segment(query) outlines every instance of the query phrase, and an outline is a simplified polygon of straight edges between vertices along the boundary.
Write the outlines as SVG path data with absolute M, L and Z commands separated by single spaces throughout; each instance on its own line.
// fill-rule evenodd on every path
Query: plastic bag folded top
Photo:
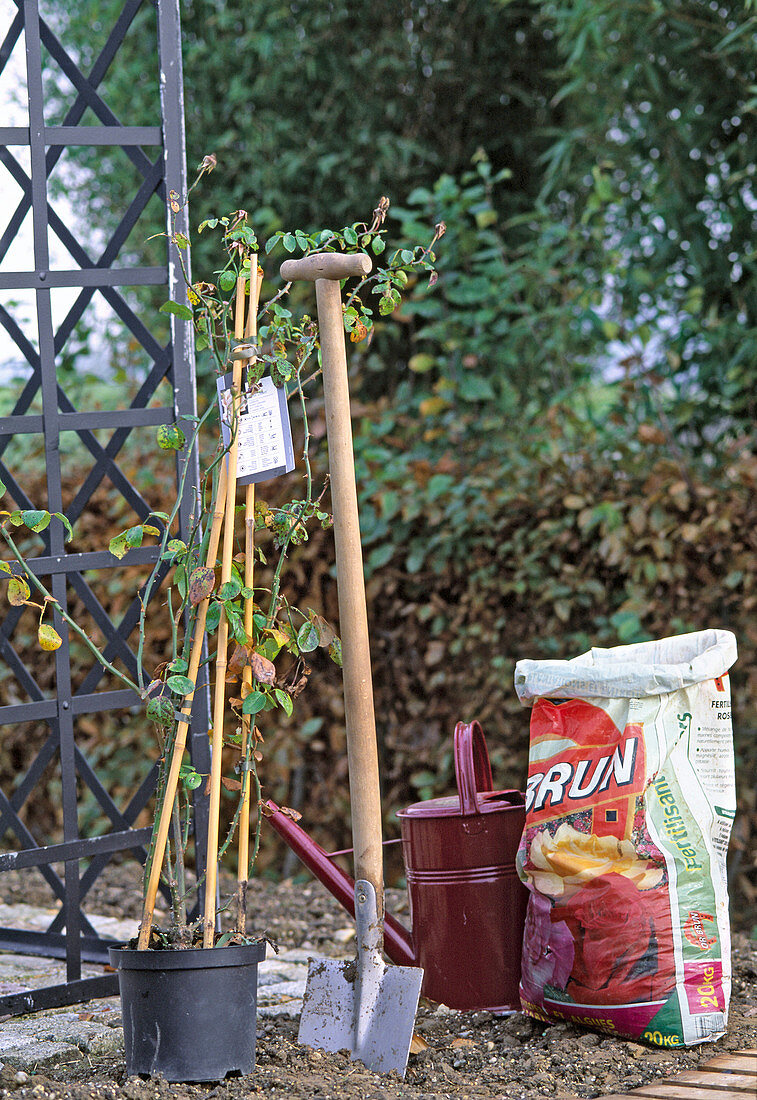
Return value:
M 556 698 L 635 698 L 665 694 L 724 675 L 737 659 L 736 637 L 732 632 L 721 629 L 709 629 L 663 639 L 615 647 L 608 649 L 595 647 L 586 653 L 569 660 L 519 660 L 515 668 L 515 688 L 521 703 L 527 703 L 539 697 Z

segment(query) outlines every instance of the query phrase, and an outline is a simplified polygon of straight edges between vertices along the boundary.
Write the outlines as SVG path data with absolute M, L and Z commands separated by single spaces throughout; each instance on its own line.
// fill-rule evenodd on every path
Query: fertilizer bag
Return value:
M 731 983 L 730 944 L 725 857 L 736 806 L 728 671 L 737 657 L 735 637 L 726 630 L 708 630 L 652 642 L 591 651 L 570 661 L 519 661 L 514 674 L 519 700 L 532 706 L 525 828 L 517 858 L 518 873 L 530 892 L 526 919 L 520 993 L 524 1012 L 540 1019 L 570 1020 L 658 1046 L 685 1046 L 717 1039 L 725 1032 Z

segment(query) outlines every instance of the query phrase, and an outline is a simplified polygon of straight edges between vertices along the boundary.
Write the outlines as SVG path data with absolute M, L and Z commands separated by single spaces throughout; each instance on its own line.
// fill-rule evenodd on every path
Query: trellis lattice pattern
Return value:
M 138 266 L 130 261 L 130 238 L 151 202 L 165 208 L 166 186 L 182 191 L 186 183 L 178 0 L 153 5 L 128 0 L 86 74 L 66 47 L 60 27 L 40 15 L 39 0 L 14 0 L 10 26 L 0 28 L 0 78 L 23 55 L 29 124 L 0 128 L 0 169 L 17 198 L 0 208 L 0 325 L 23 367 L 4 391 L 13 394 L 8 413 L 0 421 L 0 476 L 15 507 L 64 513 L 72 525 L 85 518 L 98 489 L 135 523 L 145 520 L 152 510 L 137 482 L 150 464 L 148 454 L 135 473 L 123 459 L 140 431 L 196 412 L 193 350 L 186 323 L 172 317 L 168 343 L 142 320 L 134 288 L 164 285 L 176 297 L 170 265 Z M 77 725 L 88 716 L 135 706 L 138 697 L 110 681 L 96 661 L 83 669 L 59 614 L 53 623 L 64 642 L 54 655 L 54 679 L 44 683 L 28 659 L 24 639 L 28 609 L 6 606 L 0 627 L 0 682 L 12 684 L 11 701 L 0 707 L 0 733 L 35 728 L 38 742 L 25 774 L 3 775 L 0 785 L 0 842 L 10 850 L 0 855 L 0 871 L 36 867 L 49 885 L 57 911 L 45 933 L 0 927 L 0 948 L 66 957 L 66 984 L 0 998 L 0 1014 L 76 1002 L 116 990 L 115 975 L 82 978 L 82 962 L 107 962 L 107 941 L 100 938 L 85 912 L 85 897 L 113 853 L 130 851 L 143 861 L 149 830 L 133 826 L 155 787 L 155 766 L 150 766 L 120 809 L 83 749 Z M 139 597 L 111 614 L 98 591 L 120 564 L 107 550 L 67 546 L 63 525 L 56 519 L 35 538 L 33 569 L 64 609 L 75 603 L 105 640 L 105 656 L 136 678 L 137 660 L 131 637 L 140 615 Z M 72 147 L 119 151 L 136 183 L 106 243 L 81 240 L 70 212 L 58 209 L 63 190 L 51 183 Z M 118 52 L 140 18 L 139 33 L 153 26 L 160 93 L 154 126 L 124 126 L 108 106 L 102 83 L 118 63 Z M 106 385 L 83 386 L 74 355 L 82 326 L 90 325 L 93 313 L 107 313 L 120 327 L 121 341 L 140 368 L 129 376 L 130 386 Z M 53 841 L 32 835 L 23 810 L 51 769 L 59 782 L 61 819 Z M 198 689 L 189 744 L 197 767 L 208 771 L 208 698 Z M 36 454 L 44 454 L 47 500 L 31 499 L 27 474 L 36 440 Z M 49 92 L 57 82 L 71 88 L 60 124 L 50 124 Z M 192 484 L 199 481 L 195 462 L 180 510 L 180 536 L 189 528 Z M 128 565 L 149 565 L 157 559 L 155 548 L 130 550 Z M 33 316 L 27 324 L 14 298 L 20 294 L 33 302 Z M 205 815 L 202 800 L 197 816 L 197 849 L 202 852 Z M 106 389 L 111 400 L 87 407 L 91 391 Z M 30 247 L 18 251 L 19 238 L 30 229 Z M 81 826 L 83 795 L 89 808 L 86 829 Z M 108 182 L 96 181 L 107 203 Z M 147 66 L 150 43 L 142 42 Z

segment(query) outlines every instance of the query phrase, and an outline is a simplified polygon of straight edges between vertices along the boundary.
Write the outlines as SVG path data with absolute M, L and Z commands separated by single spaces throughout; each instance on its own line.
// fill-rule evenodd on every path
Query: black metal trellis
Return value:
M 0 161 L 23 193 L 0 240 L 0 292 L 33 289 L 36 302 L 38 350 L 6 304 L 0 303 L 0 323 L 32 369 L 10 415 L 0 420 L 0 476 L 18 507 L 64 512 L 72 524 L 84 514 L 95 491 L 106 478 L 142 522 L 152 509 L 118 464 L 118 456 L 133 428 L 166 423 L 196 411 L 193 346 L 186 322 L 171 316 L 171 338 L 167 347 L 157 340 L 129 305 L 119 288 L 167 284 L 169 298 L 178 297 L 177 274 L 168 263 L 160 267 L 116 266 L 119 254 L 151 197 L 157 193 L 165 203 L 167 187 L 183 193 L 186 185 L 179 0 L 156 3 L 157 41 L 156 65 L 160 65 L 161 115 L 159 126 L 122 126 L 98 91 L 143 2 L 127 0 L 89 74 L 82 72 L 39 11 L 39 0 L 15 0 L 17 12 L 0 46 L 1 74 L 22 34 L 25 42 L 29 127 L 0 127 Z M 149 830 L 132 828 L 154 787 L 157 767 L 151 769 L 125 807 L 119 811 L 77 741 L 77 720 L 85 715 L 133 706 L 138 700 L 130 690 L 96 690 L 105 673 L 95 664 L 75 689 L 72 682 L 69 642 L 64 622 L 57 614 L 53 623 L 64 642 L 54 655 L 56 682 L 53 694 L 42 689 L 13 646 L 23 608 L 9 608 L 0 626 L 0 655 L 27 700 L 0 707 L 0 730 L 19 722 L 45 722 L 50 730 L 25 776 L 4 776 L 0 793 L 0 837 L 11 831 L 20 850 L 0 854 L 0 871 L 37 867 L 61 906 L 44 933 L 0 927 L 0 949 L 66 958 L 66 983 L 0 997 L 0 1015 L 27 1012 L 117 992 L 115 974 L 82 979 L 82 962 L 107 963 L 108 939 L 100 937 L 82 909 L 86 895 L 114 852 L 130 851 L 143 861 Z M 128 407 L 108 411 L 76 408 L 58 379 L 57 364 L 76 325 L 98 292 L 151 360 L 147 376 Z M 109 242 L 96 258 L 56 212 L 48 196 L 48 178 L 68 146 L 121 147 L 142 179 Z M 106 657 L 122 660 L 133 677 L 138 662 L 128 643 L 141 609 L 136 598 L 117 623 L 105 612 L 85 574 L 120 565 L 109 552 L 67 553 L 63 525 L 55 519 L 39 537 L 43 552 L 32 562 L 35 575 L 49 578 L 50 591 L 64 609 L 76 595 L 106 640 Z M 58 764 L 62 796 L 62 842 L 40 847 L 20 813 L 50 763 Z M 13 436 L 32 433 L 44 436 L 48 501 L 31 501 L 4 459 Z M 61 125 L 46 124 L 42 64 L 43 48 L 73 86 L 76 95 Z M 90 454 L 93 466 L 64 510 L 60 443 L 73 431 Z M 207 691 L 197 690 L 189 745 L 198 770 L 209 771 Z M 108 822 L 105 835 L 81 838 L 76 783 L 88 787 Z M 34 269 L 4 271 L 4 261 L 29 211 L 33 225 Z M 61 286 L 80 290 L 64 321 L 55 328 L 50 293 Z M 78 266 L 70 270 L 50 269 L 50 233 L 58 237 Z M 190 523 L 191 485 L 198 480 L 196 456 L 180 511 L 180 538 Z M 166 377 L 173 386 L 173 407 L 154 407 L 150 402 Z M 195 816 L 197 851 L 203 853 L 207 816 L 203 799 Z M 129 564 L 154 563 L 158 551 L 141 547 L 129 552 Z M 10 151 L 12 147 L 28 147 L 32 167 L 29 174 Z M 88 109 L 100 124 L 80 125 Z M 104 445 L 95 433 L 104 428 L 112 433 Z M 41 399 L 41 413 L 28 411 Z M 64 865 L 62 878 L 53 868 Z M 80 861 L 89 861 L 82 875 Z

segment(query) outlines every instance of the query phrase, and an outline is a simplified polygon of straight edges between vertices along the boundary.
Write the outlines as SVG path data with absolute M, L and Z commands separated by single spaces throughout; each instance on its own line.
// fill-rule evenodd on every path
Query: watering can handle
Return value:
M 467 724 L 460 721 L 455 727 L 454 740 L 454 755 L 457 784 L 460 800 L 460 807 L 462 816 L 470 816 L 480 812 L 478 796 L 479 792 L 487 792 L 493 789 L 491 768 L 485 740 L 482 729 L 478 721 Z

